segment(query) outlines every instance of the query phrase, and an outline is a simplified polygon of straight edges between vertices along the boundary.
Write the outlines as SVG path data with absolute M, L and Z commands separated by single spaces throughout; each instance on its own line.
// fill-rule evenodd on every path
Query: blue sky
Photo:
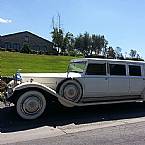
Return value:
M 50 33 L 52 29 L 52 17 L 54 16 L 56 20 L 58 12 L 61 16 L 61 27 L 67 32 L 72 32 L 76 36 L 87 31 L 91 34 L 99 34 L 104 35 L 109 42 L 109 46 L 116 48 L 118 46 L 122 48 L 123 53 L 127 52 L 131 49 L 136 49 L 141 56 L 145 59 L 145 0 L 22 0 L 0 0 L 0 35 L 3 35 L 16 32 L 23 31 L 30 31 L 47 39 L 51 40 Z

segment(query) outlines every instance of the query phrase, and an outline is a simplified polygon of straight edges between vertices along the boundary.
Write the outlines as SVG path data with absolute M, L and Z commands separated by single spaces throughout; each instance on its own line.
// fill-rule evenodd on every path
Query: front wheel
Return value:
M 29 119 L 27 120 L 34 119 L 35 119 L 42 115 L 46 107 L 46 100 L 44 96 L 41 92 L 37 91 L 28 91 L 26 92 L 19 97 L 16 104 L 16 108 L 18 115 L 24 119 Z

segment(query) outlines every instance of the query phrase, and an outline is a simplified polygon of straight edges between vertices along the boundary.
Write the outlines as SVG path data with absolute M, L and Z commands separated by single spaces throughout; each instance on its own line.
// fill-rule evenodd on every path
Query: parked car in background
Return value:
M 6 96 L 6 100 L 11 102 L 15 104 L 17 112 L 23 119 L 35 119 L 42 115 L 48 104 L 52 101 L 56 101 L 60 102 L 63 106 L 67 107 L 82 106 L 102 104 L 121 103 L 125 102 L 129 102 L 144 101 L 145 97 L 145 62 L 137 61 L 122 60 L 108 59 L 86 58 L 77 59 L 71 60 L 66 73 L 21 73 L 17 72 L 13 80 L 8 84 Z

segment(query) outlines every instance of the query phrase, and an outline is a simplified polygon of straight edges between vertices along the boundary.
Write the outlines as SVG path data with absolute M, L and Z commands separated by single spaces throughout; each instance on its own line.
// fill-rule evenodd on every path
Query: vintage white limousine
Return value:
M 100 104 L 119 103 L 128 102 L 145 101 L 145 62 L 138 61 L 118 60 L 90 58 L 83 58 L 71 60 L 66 73 L 21 73 L 17 72 L 13 80 L 8 84 L 6 96 L 6 100 L 15 104 L 17 112 L 23 119 L 35 119 L 42 115 L 47 105 L 52 101 L 58 101 L 66 107 L 80 106 L 95 105 Z

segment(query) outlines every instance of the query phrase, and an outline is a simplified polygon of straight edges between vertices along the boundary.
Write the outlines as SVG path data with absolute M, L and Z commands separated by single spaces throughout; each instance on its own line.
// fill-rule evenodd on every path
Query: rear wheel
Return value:
M 72 80 L 68 80 L 63 83 L 62 84 L 60 87 L 59 92 L 60 95 L 66 99 L 70 101 L 77 102 L 81 99 L 82 95 L 82 88 L 80 84 L 81 83 L 76 82 L 78 81 Z
M 46 100 L 44 96 L 41 92 L 37 91 L 28 91 L 26 92 L 19 97 L 16 104 L 16 108 L 17 112 L 21 118 L 22 117 L 24 119 L 35 119 L 42 115 L 46 107 Z

